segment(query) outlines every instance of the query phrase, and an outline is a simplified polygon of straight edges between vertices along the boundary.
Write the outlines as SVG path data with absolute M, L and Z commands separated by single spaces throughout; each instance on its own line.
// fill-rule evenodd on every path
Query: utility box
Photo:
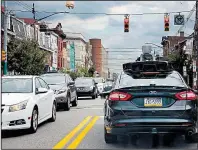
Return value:
M 142 45 L 142 50 L 143 54 L 148 53 L 150 54 L 152 51 L 152 46 L 148 45 L 144 45 L 143 47 Z

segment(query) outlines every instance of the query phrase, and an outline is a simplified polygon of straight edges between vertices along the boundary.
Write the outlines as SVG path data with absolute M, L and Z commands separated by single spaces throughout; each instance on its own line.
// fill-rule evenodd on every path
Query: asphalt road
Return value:
M 140 136 L 137 141 L 137 145 L 133 144 L 134 138 L 128 144 L 120 142 L 116 144 L 105 144 L 103 136 L 104 131 L 103 120 L 103 109 L 104 99 L 99 98 L 95 100 L 89 99 L 88 98 L 79 100 L 79 104 L 78 107 L 72 107 L 71 111 L 67 112 L 68 111 L 57 111 L 57 120 L 52 123 L 47 122 L 42 124 L 40 126 L 35 134 L 28 134 L 23 131 L 9 132 L 3 133 L 2 138 L 2 149 L 38 149 L 36 148 L 44 149 L 58 149 L 63 148 L 74 149 L 78 148 L 79 149 L 97 149 L 95 148 L 102 149 L 108 149 L 131 148 L 152 148 L 152 140 L 151 136 L 147 135 Z M 170 148 L 196 149 L 197 149 L 197 144 L 188 144 L 184 142 L 183 137 L 176 137 L 173 143 Z M 162 145 L 161 139 L 160 142 L 156 148 L 168 148 Z

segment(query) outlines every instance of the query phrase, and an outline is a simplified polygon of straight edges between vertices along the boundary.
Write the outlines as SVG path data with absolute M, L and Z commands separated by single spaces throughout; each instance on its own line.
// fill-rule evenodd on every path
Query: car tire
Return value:
M 64 105 L 64 110 L 69 111 L 70 110 L 70 106 L 71 98 L 69 94 L 67 97 L 67 100 L 65 104 Z
M 93 97 L 92 95 L 92 99 L 95 99 L 96 98 L 95 94 Z
M 72 105 L 74 107 L 76 107 L 78 104 L 78 99 L 76 95 L 74 102 L 73 100 Z
M 193 139 L 192 140 L 192 136 L 191 136 L 186 133 L 185 136 L 185 141 L 188 143 L 192 143 Z M 194 133 L 197 131 L 194 129 L 193 132 Z
M 55 122 L 56 118 L 56 105 L 54 101 L 52 108 L 52 116 L 49 121 L 51 122 Z
M 117 141 L 117 137 L 118 136 L 114 135 L 107 133 L 106 129 L 105 128 L 104 126 L 104 139 L 107 144 L 116 143 Z
M 35 106 L 32 113 L 31 122 L 31 126 L 28 131 L 30 132 L 28 133 L 36 133 L 38 126 L 38 110 Z

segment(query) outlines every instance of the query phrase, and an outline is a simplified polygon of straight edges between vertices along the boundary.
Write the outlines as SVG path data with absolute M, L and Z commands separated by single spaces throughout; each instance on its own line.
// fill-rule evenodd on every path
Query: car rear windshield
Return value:
M 31 78 L 2 78 L 2 93 L 32 93 L 33 91 L 33 84 L 32 84 L 33 82 Z
M 76 79 L 75 82 L 76 85 L 92 85 L 93 81 L 92 83 L 92 79 Z
M 45 81 L 46 81 L 47 84 L 51 85 L 62 84 L 66 82 L 66 77 L 63 75 L 47 75 L 45 76 L 41 76 L 41 78 Z
M 168 75 L 164 78 L 156 78 L 148 79 L 150 78 L 146 79 L 134 79 L 133 77 L 123 73 L 122 74 L 120 79 L 118 79 L 119 88 L 127 87 L 138 86 L 150 86 L 151 84 L 157 86 L 169 86 L 174 87 L 172 86 L 179 87 L 187 87 L 186 83 L 182 79 L 179 75 L 178 73 L 174 72 Z

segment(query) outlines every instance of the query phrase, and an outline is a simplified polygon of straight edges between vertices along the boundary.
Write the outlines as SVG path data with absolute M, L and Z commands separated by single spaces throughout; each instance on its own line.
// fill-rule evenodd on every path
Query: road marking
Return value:
M 69 149 L 76 149 L 81 142 L 87 134 L 95 124 L 96 122 L 99 118 L 99 116 L 95 116 L 92 120 L 84 129 L 77 137 L 78 138 L 74 138 L 76 139 L 66 148 Z
M 70 141 L 72 137 L 74 137 L 76 133 L 80 131 L 88 122 L 92 117 L 93 116 L 89 116 L 87 117 L 76 127 L 68 134 L 56 144 L 53 148 L 54 149 L 63 149 L 61 148 L 65 147 L 66 144 Z

